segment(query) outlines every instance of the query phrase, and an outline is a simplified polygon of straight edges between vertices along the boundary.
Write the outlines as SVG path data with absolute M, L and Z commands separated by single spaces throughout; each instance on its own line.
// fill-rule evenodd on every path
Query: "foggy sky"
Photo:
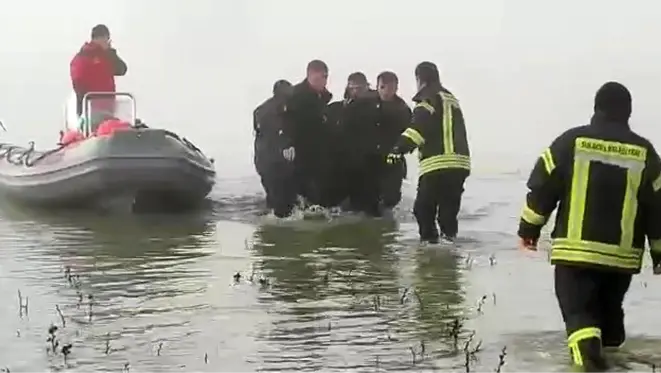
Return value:
M 148 124 L 163 125 L 182 133 L 218 159 L 218 168 L 231 175 L 252 174 L 251 112 L 254 107 L 270 95 L 271 83 L 280 78 L 301 81 L 306 63 L 312 58 L 323 58 L 331 68 L 331 91 L 340 99 L 347 74 L 362 69 L 373 83 L 378 72 L 389 69 L 399 73 L 401 95 L 408 100 L 414 93 L 413 69 L 419 61 L 430 60 L 438 63 L 444 84 L 456 94 L 464 110 L 477 168 L 497 162 L 531 164 L 536 156 L 554 137 L 568 127 L 585 123 L 591 114 L 593 94 L 603 82 L 616 79 L 629 87 L 634 97 L 633 127 L 653 141 L 658 137 L 661 73 L 661 7 L 645 0 L 627 2 L 586 0 L 549 2 L 513 0 L 419 1 L 408 3 L 391 0 L 337 0 L 333 2 L 293 0 L 247 0 L 240 2 L 205 0 L 116 0 L 112 2 L 93 0 L 27 0 L 16 2 L 2 0 L 3 10 L 0 14 L 0 74 L 3 84 L 0 93 L 0 117 L 10 126 L 11 136 L 22 141 L 37 138 L 44 147 L 55 142 L 62 120 L 62 105 L 70 90 L 68 68 L 70 59 L 88 37 L 90 29 L 95 23 L 108 23 L 115 47 L 129 65 L 128 76 L 118 79 L 119 89 L 136 93 L 139 114 Z

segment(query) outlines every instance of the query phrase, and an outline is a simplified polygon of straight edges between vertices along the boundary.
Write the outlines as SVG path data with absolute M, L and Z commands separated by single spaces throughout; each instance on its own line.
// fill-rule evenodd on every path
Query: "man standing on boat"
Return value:
M 106 25 L 100 24 L 93 27 L 91 34 L 91 40 L 83 45 L 79 52 L 75 55 L 70 64 L 70 72 L 72 83 L 77 99 L 77 114 L 81 116 L 83 109 L 83 96 L 89 92 L 116 92 L 115 76 L 124 76 L 127 71 L 127 65 L 118 55 L 116 50 L 112 46 L 109 29 Z M 115 98 L 94 99 L 94 111 L 114 112 Z

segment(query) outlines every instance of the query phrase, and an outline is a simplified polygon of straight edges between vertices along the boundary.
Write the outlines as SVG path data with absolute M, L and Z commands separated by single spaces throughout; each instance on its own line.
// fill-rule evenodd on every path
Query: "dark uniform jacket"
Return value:
M 653 145 L 647 140 L 633 132 L 626 123 L 614 123 L 595 113 L 589 125 L 572 128 L 556 138 L 537 160 L 527 183 L 529 189 L 519 225 L 519 236 L 525 239 L 537 240 L 544 225 L 559 202 L 552 238 L 551 262 L 555 264 L 559 263 L 582 266 L 607 268 L 630 273 L 640 272 L 646 237 L 649 241 L 655 266 L 661 259 L 661 206 L 660 202 L 661 176 L 661 161 Z
M 325 154 L 324 150 L 328 150 L 328 145 L 326 141 L 329 128 L 327 124 L 327 105 L 333 96 L 330 92 L 326 91 L 319 93 L 312 89 L 306 80 L 293 87 L 293 92 L 286 104 L 286 132 L 291 135 L 292 142 L 296 150 L 296 160 L 304 162 L 314 162 L 319 160 Z
M 254 110 L 253 115 L 253 127 L 255 135 L 255 165 L 260 173 L 265 167 L 286 162 L 283 156 L 282 151 L 292 145 L 291 135 L 286 132 L 284 117 L 286 110 L 286 103 L 287 97 L 274 96 L 268 99 Z
M 420 176 L 436 171 L 451 169 L 461 169 L 469 171 L 471 167 L 470 154 L 463 114 L 458 101 L 450 92 L 439 84 L 425 87 L 416 94 L 413 99 L 418 104 L 414 107 L 412 123 L 402 134 L 393 151 L 400 154 L 409 152 L 418 147 L 420 161 L 419 170 Z
M 356 99 L 344 104 L 339 125 L 341 129 L 342 140 L 347 152 L 351 157 L 351 162 L 359 162 L 367 157 L 376 158 L 383 160 L 395 144 L 400 136 L 410 123 L 411 119 L 411 110 L 401 98 L 397 97 L 393 101 L 387 102 L 381 100 L 376 91 L 369 91 Z

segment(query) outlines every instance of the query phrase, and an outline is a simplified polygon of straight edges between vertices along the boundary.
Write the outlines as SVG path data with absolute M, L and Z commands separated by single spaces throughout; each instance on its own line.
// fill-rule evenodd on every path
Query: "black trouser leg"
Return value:
M 380 185 L 381 193 L 381 199 L 384 207 L 390 209 L 394 208 L 401 201 L 402 195 L 401 191 L 404 175 L 404 171 L 405 163 L 400 164 L 385 165 L 384 167 Z
M 441 233 L 450 238 L 455 238 L 458 232 L 458 216 L 460 209 L 462 196 L 464 191 L 464 183 L 468 175 L 468 171 L 459 169 L 457 170 L 448 170 L 440 171 L 439 176 L 439 193 L 442 193 L 439 197 L 439 206 L 437 218 L 440 228 Z
M 264 173 L 262 178 L 267 195 L 267 202 L 277 217 L 282 218 L 290 215 L 296 202 L 296 185 L 290 165 L 285 164 L 276 166 Z
M 555 291 L 566 328 L 568 339 L 568 345 L 574 366 L 585 371 L 603 371 L 608 368 L 602 354 L 602 332 L 600 325 L 601 308 L 603 304 L 600 294 L 602 289 L 608 285 L 602 276 L 603 272 L 590 269 L 561 265 L 555 265 Z
M 370 216 L 375 217 L 381 216 L 380 205 L 380 165 L 374 162 L 359 170 L 360 178 L 357 187 L 358 189 L 356 194 L 358 199 L 357 204 L 358 210 Z
M 436 224 L 436 219 L 438 208 L 439 183 L 437 174 L 431 173 L 423 175 L 419 178 L 416 198 L 414 204 L 414 215 L 418 223 L 419 233 L 421 241 L 425 241 L 434 243 L 438 242 L 439 233 Z
M 599 290 L 602 303 L 599 325 L 602 332 L 602 343 L 604 347 L 618 347 L 624 343 L 626 336 L 624 321 L 623 301 L 628 290 L 632 279 L 632 275 L 616 273 L 609 273 L 603 281 L 605 284 Z
M 363 170 L 355 165 L 346 169 L 346 176 L 347 184 L 346 184 L 349 203 L 348 204 L 349 210 L 353 212 L 360 212 L 363 210 L 365 203 L 364 199 L 365 191 L 364 193 L 365 186 L 363 185 L 364 177 L 361 173 Z

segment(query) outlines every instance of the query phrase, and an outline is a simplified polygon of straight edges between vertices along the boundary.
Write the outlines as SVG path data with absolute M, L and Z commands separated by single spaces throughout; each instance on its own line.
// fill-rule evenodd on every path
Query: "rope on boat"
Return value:
M 44 158 L 61 150 L 63 146 L 41 153 L 35 153 L 35 144 L 31 141 L 29 144 L 28 148 L 24 148 L 24 147 L 7 143 L 0 143 L 0 159 L 4 159 L 9 163 L 13 165 L 20 166 L 31 167 Z
M 43 152 L 35 152 L 35 143 L 30 141 L 27 148 L 9 143 L 0 143 L 0 160 L 4 159 L 10 164 L 18 166 L 32 167 L 40 161 L 49 156 L 63 149 L 65 146 L 59 143 L 57 148 Z M 165 134 L 179 141 L 190 149 L 204 155 L 202 151 L 185 137 L 181 137 L 175 133 L 164 129 Z M 133 128 L 140 129 L 149 128 L 147 125 L 140 121 L 139 120 Z M 0 126 L 4 127 L 0 121 Z M 31 157 L 36 154 L 36 156 Z

